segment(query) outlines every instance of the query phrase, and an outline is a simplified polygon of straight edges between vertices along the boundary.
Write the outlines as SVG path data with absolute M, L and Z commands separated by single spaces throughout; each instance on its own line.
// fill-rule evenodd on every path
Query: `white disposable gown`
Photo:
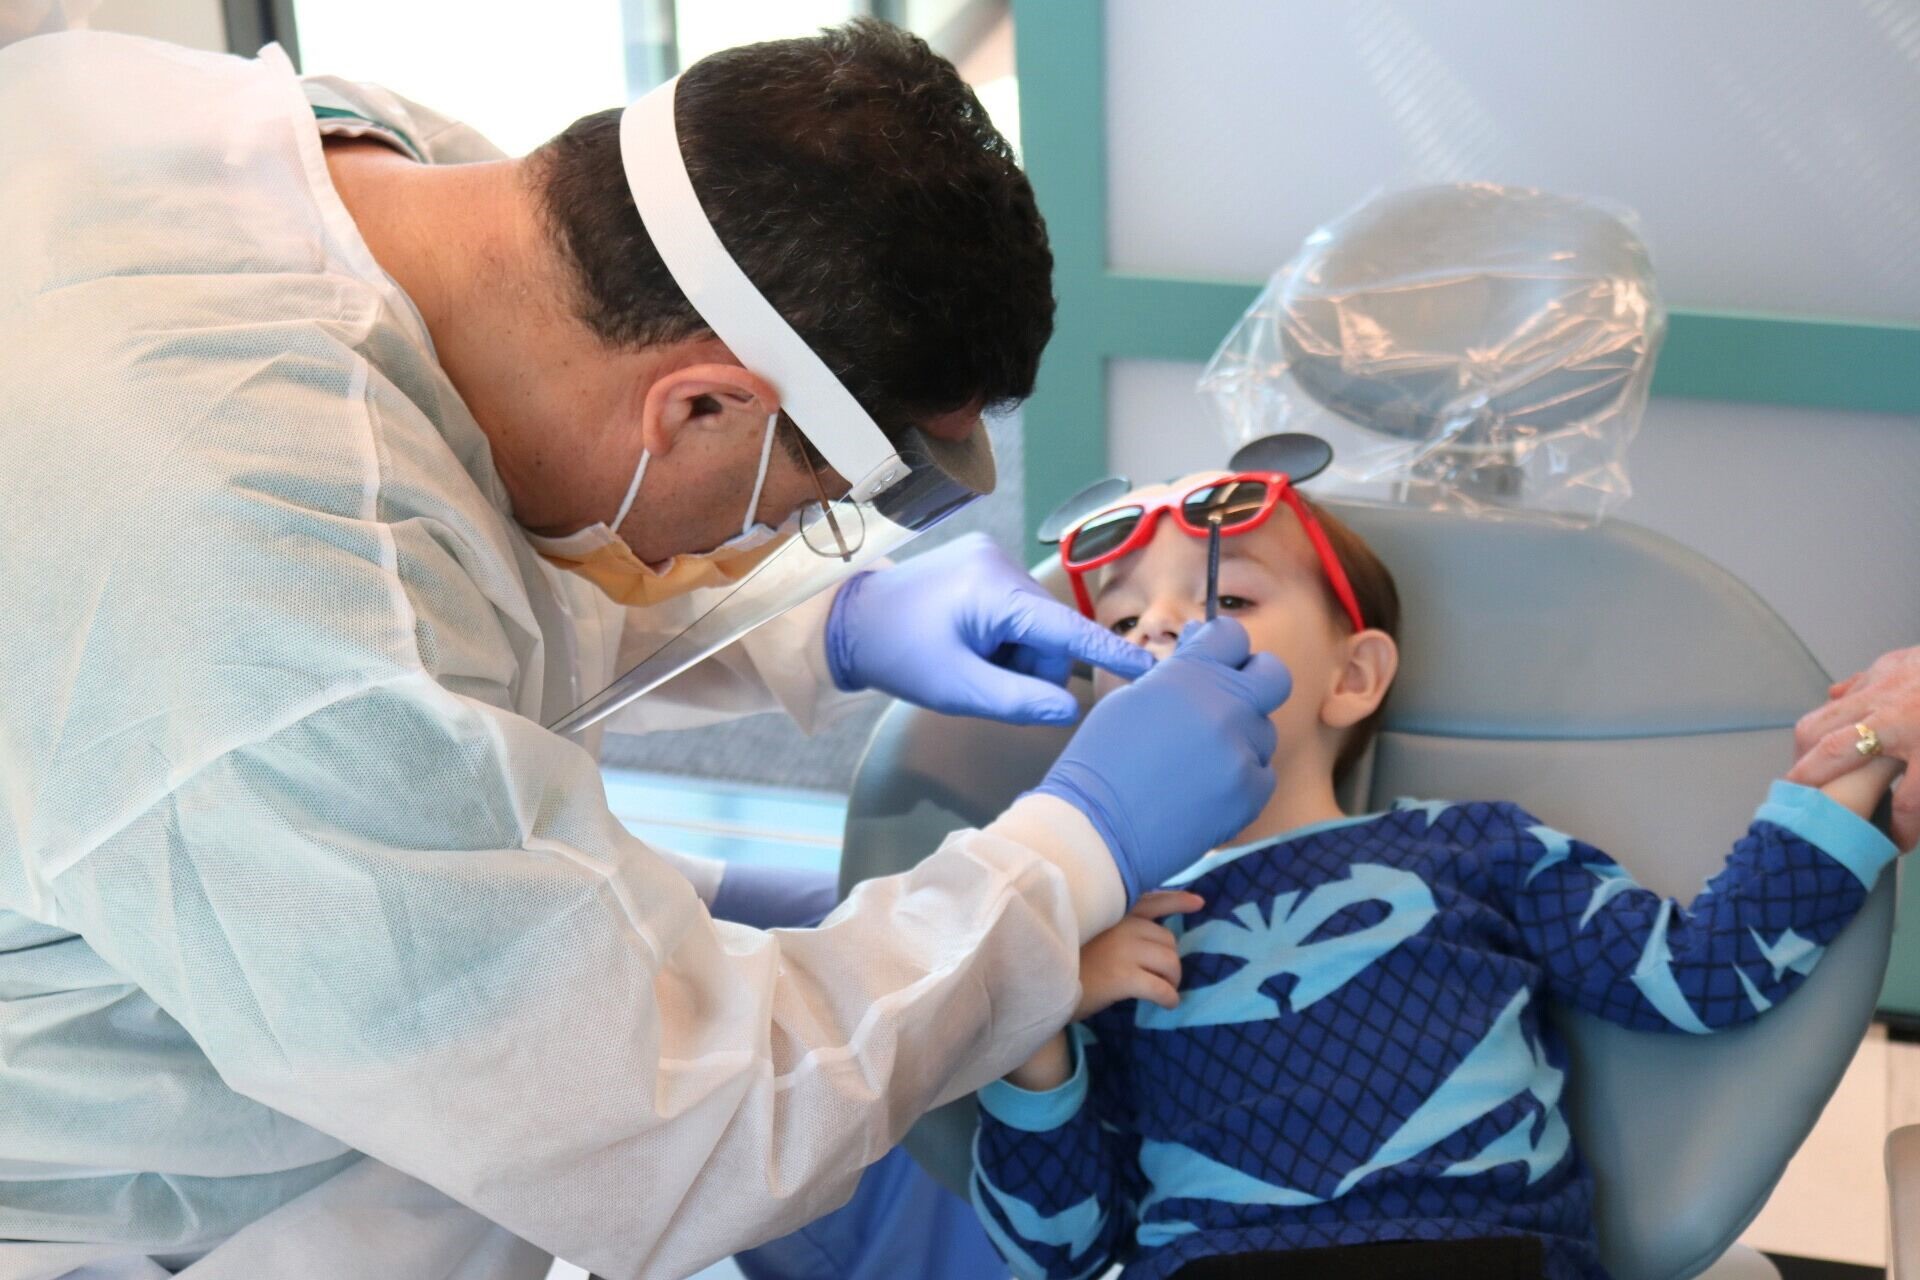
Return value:
M 418 313 L 376 263 L 329 182 L 321 131 L 369 131 L 434 163 L 496 156 L 474 133 L 372 88 L 298 80 L 277 50 L 250 62 L 98 33 L 30 39 L 0 52 L 0 962 L 0 1280 L 127 1276 L 499 1279 L 542 1275 L 548 1250 L 609 1276 L 678 1276 L 832 1207 L 921 1110 L 1007 1070 L 1069 1014 L 1078 942 L 1121 913 L 1119 884 L 1091 827 L 1055 800 L 1024 801 L 987 831 L 958 833 L 912 875 L 869 883 L 818 931 L 761 933 L 709 919 L 718 870 L 650 850 L 612 818 L 590 752 L 540 727 L 613 673 L 619 638 L 674 620 L 630 617 L 536 557 L 513 522 L 484 437 L 439 367 Z M 784 706 L 804 723 L 831 712 L 818 601 L 640 703 L 640 728 Z

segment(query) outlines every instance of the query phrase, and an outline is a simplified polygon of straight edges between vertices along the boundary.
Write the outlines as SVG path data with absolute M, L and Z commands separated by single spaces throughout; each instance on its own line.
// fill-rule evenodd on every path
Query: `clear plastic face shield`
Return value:
M 767 622 L 885 557 L 913 537 L 994 487 L 996 464 L 983 426 L 954 442 L 912 431 L 898 444 L 889 440 L 860 404 L 751 282 L 721 243 L 695 194 L 680 148 L 674 114 L 676 78 L 631 104 L 622 117 L 621 148 L 628 182 L 649 236 L 689 303 L 741 362 L 775 387 L 783 410 L 851 489 L 836 500 L 824 491 L 800 511 L 795 534 L 736 582 L 701 593 L 700 610 L 689 624 L 663 637 L 630 670 L 549 727 L 567 735 L 587 728 Z

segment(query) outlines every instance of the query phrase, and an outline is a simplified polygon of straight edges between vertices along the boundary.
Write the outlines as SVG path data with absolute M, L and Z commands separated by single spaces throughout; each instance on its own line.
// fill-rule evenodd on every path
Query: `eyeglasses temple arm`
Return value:
M 851 562 L 853 554 L 840 527 L 833 509 L 833 504 L 826 496 L 823 484 L 811 459 L 803 453 L 811 480 L 824 516 L 840 553 L 840 558 L 845 562 Z
M 1289 483 L 1282 495 L 1301 522 L 1327 573 L 1333 589 L 1356 633 L 1367 628 L 1350 582 L 1326 533 L 1317 520 L 1313 518 Z
M 1077 605 L 1082 615 L 1090 620 L 1094 619 L 1095 611 L 1092 599 L 1084 580 L 1084 571 L 1071 568 L 1066 568 Z

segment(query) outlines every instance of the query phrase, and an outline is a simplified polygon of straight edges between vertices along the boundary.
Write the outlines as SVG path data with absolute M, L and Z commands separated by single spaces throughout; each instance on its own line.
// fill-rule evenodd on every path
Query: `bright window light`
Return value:
M 724 0 L 681 0 L 675 5 L 676 39 L 683 68 L 714 52 L 735 46 L 775 39 L 816 34 L 822 27 L 837 25 L 867 8 L 844 0 Z
M 871 10 L 866 0 L 675 0 L 670 9 L 660 0 L 546 0 L 534 11 L 518 0 L 295 0 L 295 17 L 304 70 L 377 84 L 478 129 L 511 156 L 527 153 L 583 115 L 626 104 L 651 87 L 664 30 L 646 30 L 649 14 L 671 14 L 672 38 L 681 69 L 724 47 L 810 34 Z M 1017 149 L 1017 102 L 1009 29 L 996 31 L 984 58 L 962 69 L 987 81 L 976 86 L 983 103 Z
M 539 6 L 496 0 L 307 0 L 296 5 L 296 21 L 304 71 L 375 83 L 476 128 L 510 155 L 525 154 L 584 114 L 627 104 L 622 0 L 544 0 Z

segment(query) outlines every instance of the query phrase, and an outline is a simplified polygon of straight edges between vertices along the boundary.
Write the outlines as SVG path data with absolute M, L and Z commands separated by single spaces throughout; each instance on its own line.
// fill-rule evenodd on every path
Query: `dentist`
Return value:
M 0 1190 L 0 1280 L 389 1276 L 532 1280 L 555 1252 L 608 1277 L 680 1276 L 831 1209 L 923 1110 L 1005 1073 L 1072 1010 L 1077 949 L 1145 889 L 1248 821 L 1272 789 L 1270 712 L 1287 694 L 1286 673 L 1222 622 L 1144 675 L 1138 651 L 1072 616 L 986 544 L 965 541 L 890 569 L 878 558 L 994 485 L 982 410 L 1027 395 L 1052 319 L 1049 247 L 1024 176 L 952 68 L 893 28 L 860 22 L 816 37 L 717 53 L 629 109 L 586 118 L 526 159 L 506 160 L 469 130 L 373 87 L 297 78 L 275 49 L 245 61 L 93 32 L 34 37 L 0 51 L 0 600 Z M 1062 681 L 1076 659 L 1140 678 L 1102 705 L 1048 781 L 984 830 L 956 832 L 911 874 L 867 883 L 817 929 L 765 931 L 725 922 L 730 872 L 643 845 L 609 813 L 591 746 L 609 718 L 636 732 L 776 707 L 813 726 L 868 689 L 951 712 L 1029 721 L 1072 718 Z

